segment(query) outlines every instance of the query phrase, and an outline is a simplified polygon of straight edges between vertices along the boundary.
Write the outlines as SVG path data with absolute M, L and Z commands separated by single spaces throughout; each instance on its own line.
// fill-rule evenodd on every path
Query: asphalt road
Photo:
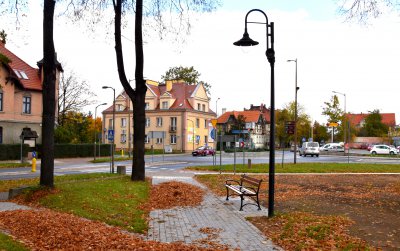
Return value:
M 182 173 L 182 168 L 195 165 L 213 165 L 213 156 L 199 157 L 193 157 L 189 154 L 175 154 L 162 156 L 163 155 L 146 156 L 146 175 L 153 176 L 162 173 L 169 172 Z M 59 175 L 83 173 L 110 172 L 110 163 L 90 163 L 91 158 L 83 158 L 79 159 L 59 159 L 55 160 L 55 175 Z M 303 157 L 297 156 L 297 163 L 303 163 L 321 162 L 330 163 L 375 163 L 400 164 L 400 158 L 357 156 L 344 156 L 342 153 L 338 155 L 325 155 L 323 154 L 318 157 Z M 222 164 L 232 164 L 236 162 L 237 165 L 247 164 L 248 159 L 251 159 L 252 163 L 269 163 L 269 152 L 255 153 L 247 153 L 243 156 L 243 152 L 237 152 L 235 157 L 233 153 L 223 154 L 221 158 L 217 155 L 217 165 L 220 165 L 220 159 Z M 40 161 L 39 159 L 36 172 L 31 172 L 31 168 L 0 168 L 0 180 L 27 178 L 36 177 L 40 176 Z M 293 163 L 293 152 L 276 150 L 276 164 L 285 163 Z M 121 162 L 115 162 L 115 172 L 117 165 L 124 165 L 127 169 L 127 173 L 131 173 L 131 161 L 123 161 Z

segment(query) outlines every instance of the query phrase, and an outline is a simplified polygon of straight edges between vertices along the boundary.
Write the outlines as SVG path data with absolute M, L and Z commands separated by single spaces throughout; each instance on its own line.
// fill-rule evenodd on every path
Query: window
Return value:
M 126 130 L 122 130 L 121 135 L 121 143 L 125 143 L 126 141 Z
M 3 138 L 3 129 L 4 128 L 0 127 L 0 144 L 4 143 L 3 142 L 2 140 Z
M 202 111 L 204 111 L 205 113 L 206 107 L 204 103 L 202 106 Z
M 177 117 L 170 117 L 170 131 L 176 131 L 177 129 Z
M 208 120 L 206 119 L 205 118 L 204 123 L 205 127 L 203 127 L 207 129 L 208 124 Z
M 196 128 L 200 128 L 200 119 L 196 119 Z
M 198 135 L 196 135 L 195 142 L 197 144 L 201 143 L 200 142 L 200 136 Z
M 127 119 L 125 118 L 121 118 L 121 127 L 126 127 L 127 123 Z
M 204 143 L 207 144 L 208 142 L 208 136 L 204 136 Z
M 156 138 L 156 144 L 162 144 L 163 142 L 163 138 Z
M 175 134 L 171 134 L 170 137 L 170 144 L 176 144 L 177 138 Z
M 29 96 L 24 96 L 23 99 L 23 113 L 30 114 L 31 112 L 31 97 Z
M 162 127 L 162 117 L 157 117 L 156 119 L 157 123 L 157 127 Z
M 3 92 L 0 92 L 0 111 L 3 111 Z
M 145 125 L 146 127 L 150 127 L 150 118 L 146 118 Z
M 197 105 L 197 110 L 199 110 L 200 112 L 201 108 L 201 104 L 199 102 Z
M 123 106 L 120 104 L 118 104 L 117 107 L 117 111 L 122 111 L 123 110 Z
M 109 119 L 108 129 L 110 130 L 113 129 L 113 120 L 111 119 Z
M 145 110 L 149 110 L 150 109 L 150 105 L 147 101 L 145 104 Z
M 151 141 L 150 140 L 147 134 L 145 136 L 145 144 L 147 144 Z
M 163 101 L 162 104 L 162 109 L 168 109 L 169 108 L 168 105 L 168 101 Z

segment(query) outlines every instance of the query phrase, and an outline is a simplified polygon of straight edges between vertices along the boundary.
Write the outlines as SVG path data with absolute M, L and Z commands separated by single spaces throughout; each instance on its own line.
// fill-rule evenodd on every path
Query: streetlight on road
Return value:
M 332 91 L 333 93 L 343 95 L 344 97 L 344 111 L 343 126 L 344 141 L 343 141 L 345 145 L 346 143 L 346 94 L 344 93 L 338 92 L 336 91 Z
M 107 105 L 107 103 L 104 103 L 100 104 L 95 107 L 94 126 L 94 160 L 96 160 L 96 148 L 97 134 L 96 125 L 97 109 L 98 107 L 103 105 Z
M 272 22 L 268 25 L 268 17 L 262 10 L 258 9 L 252 9 L 246 14 L 245 19 L 245 28 L 243 36 L 239 41 L 233 43 L 234 45 L 239 46 L 254 46 L 260 43 L 253 40 L 249 37 L 247 30 L 247 23 L 264 24 L 266 27 L 266 56 L 270 64 L 271 72 L 271 93 L 270 116 L 271 123 L 270 126 L 270 139 L 269 146 L 270 150 L 269 159 L 269 183 L 268 206 L 268 216 L 271 217 L 274 215 L 274 198 L 275 176 L 275 99 L 274 94 L 275 90 L 274 83 L 274 65 L 275 61 L 274 40 L 274 23 Z M 248 22 L 247 19 L 249 14 L 254 11 L 262 13 L 266 19 L 266 23 L 258 22 Z
M 216 114 L 218 119 L 218 109 L 217 106 L 218 108 L 217 104 L 220 99 L 221 98 L 217 98 L 216 103 Z
M 296 164 L 297 148 L 297 143 L 298 145 L 297 138 L 297 93 L 299 89 L 299 88 L 297 85 L 297 58 L 293 60 L 287 60 L 287 62 L 295 62 L 295 104 L 294 119 L 295 123 L 294 132 L 294 142 L 295 140 L 294 149 L 294 164 Z
M 113 91 L 113 115 L 112 124 L 112 128 L 114 135 L 114 136 L 111 143 L 112 143 L 111 148 L 111 173 L 114 173 L 114 148 L 115 130 L 115 89 L 113 87 L 107 86 L 102 86 L 103 89 L 112 89 Z

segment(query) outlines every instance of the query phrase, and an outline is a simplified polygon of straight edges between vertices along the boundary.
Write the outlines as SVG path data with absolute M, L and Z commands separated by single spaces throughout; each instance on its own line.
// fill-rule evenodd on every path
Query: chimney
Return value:
M 222 108 L 222 114 L 226 113 L 226 108 Z
M 167 92 L 171 91 L 173 83 L 173 81 L 171 80 L 166 80 L 166 91 L 169 91 Z

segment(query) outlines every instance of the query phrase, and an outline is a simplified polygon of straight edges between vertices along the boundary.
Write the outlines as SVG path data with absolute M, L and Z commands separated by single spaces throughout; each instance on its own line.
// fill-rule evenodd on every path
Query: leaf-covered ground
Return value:
M 225 246 L 217 246 L 213 245 L 212 238 L 196 245 L 188 245 L 181 243 L 161 243 L 153 241 L 146 241 L 142 239 L 140 235 L 128 233 L 117 227 L 109 226 L 101 222 L 88 220 L 71 214 L 59 212 L 43 208 L 38 208 L 35 210 L 0 212 L 0 229 L 6 232 L 23 243 L 32 250 L 104 250 L 140 250 L 144 251 L 149 250 L 227 250 Z M 195 206 L 200 204 L 204 194 L 203 190 L 195 186 L 189 184 L 177 182 L 168 182 L 153 187 L 151 191 L 151 196 L 150 203 L 143 206 L 147 209 L 164 208 L 170 208 L 176 206 Z M 32 195 L 30 205 L 36 205 L 35 201 L 49 193 L 49 191 L 39 191 Z M 200 231 L 206 231 L 213 235 L 218 234 L 215 230 L 206 229 Z
M 335 175 L 327 174 L 323 175 L 277 175 L 275 191 L 275 211 L 283 214 L 281 219 L 290 218 L 293 214 L 305 212 L 316 218 L 321 217 L 328 219 L 330 217 L 344 217 L 349 221 L 343 221 L 342 227 L 348 228 L 344 231 L 333 227 L 328 230 L 339 235 L 338 239 L 349 240 L 354 237 L 353 242 L 355 246 L 359 245 L 359 240 L 366 241 L 365 245 L 387 250 L 400 250 L 400 175 L 347 174 Z M 224 180 L 239 177 L 231 175 L 205 175 L 195 177 L 201 182 L 205 184 L 216 193 L 222 196 L 226 195 Z M 266 227 L 274 229 L 276 234 L 284 234 L 288 227 L 277 218 L 277 222 L 256 219 L 257 225 L 263 232 Z M 291 248 L 292 242 L 314 243 L 315 239 L 311 233 L 306 240 L 304 236 L 289 235 L 287 239 L 282 237 L 282 241 L 288 240 L 288 246 L 279 242 L 289 250 L 297 250 Z M 261 190 L 261 196 L 262 204 L 267 207 L 268 176 L 257 176 L 264 179 Z M 324 239 L 319 240 L 319 242 L 333 242 L 328 234 Z M 270 232 L 266 232 L 266 236 L 273 237 Z M 327 248 L 318 248 L 306 248 L 325 250 Z M 298 217 L 299 223 L 302 217 Z M 308 228 L 304 223 L 303 227 Z M 313 224 L 308 227 L 313 228 Z

